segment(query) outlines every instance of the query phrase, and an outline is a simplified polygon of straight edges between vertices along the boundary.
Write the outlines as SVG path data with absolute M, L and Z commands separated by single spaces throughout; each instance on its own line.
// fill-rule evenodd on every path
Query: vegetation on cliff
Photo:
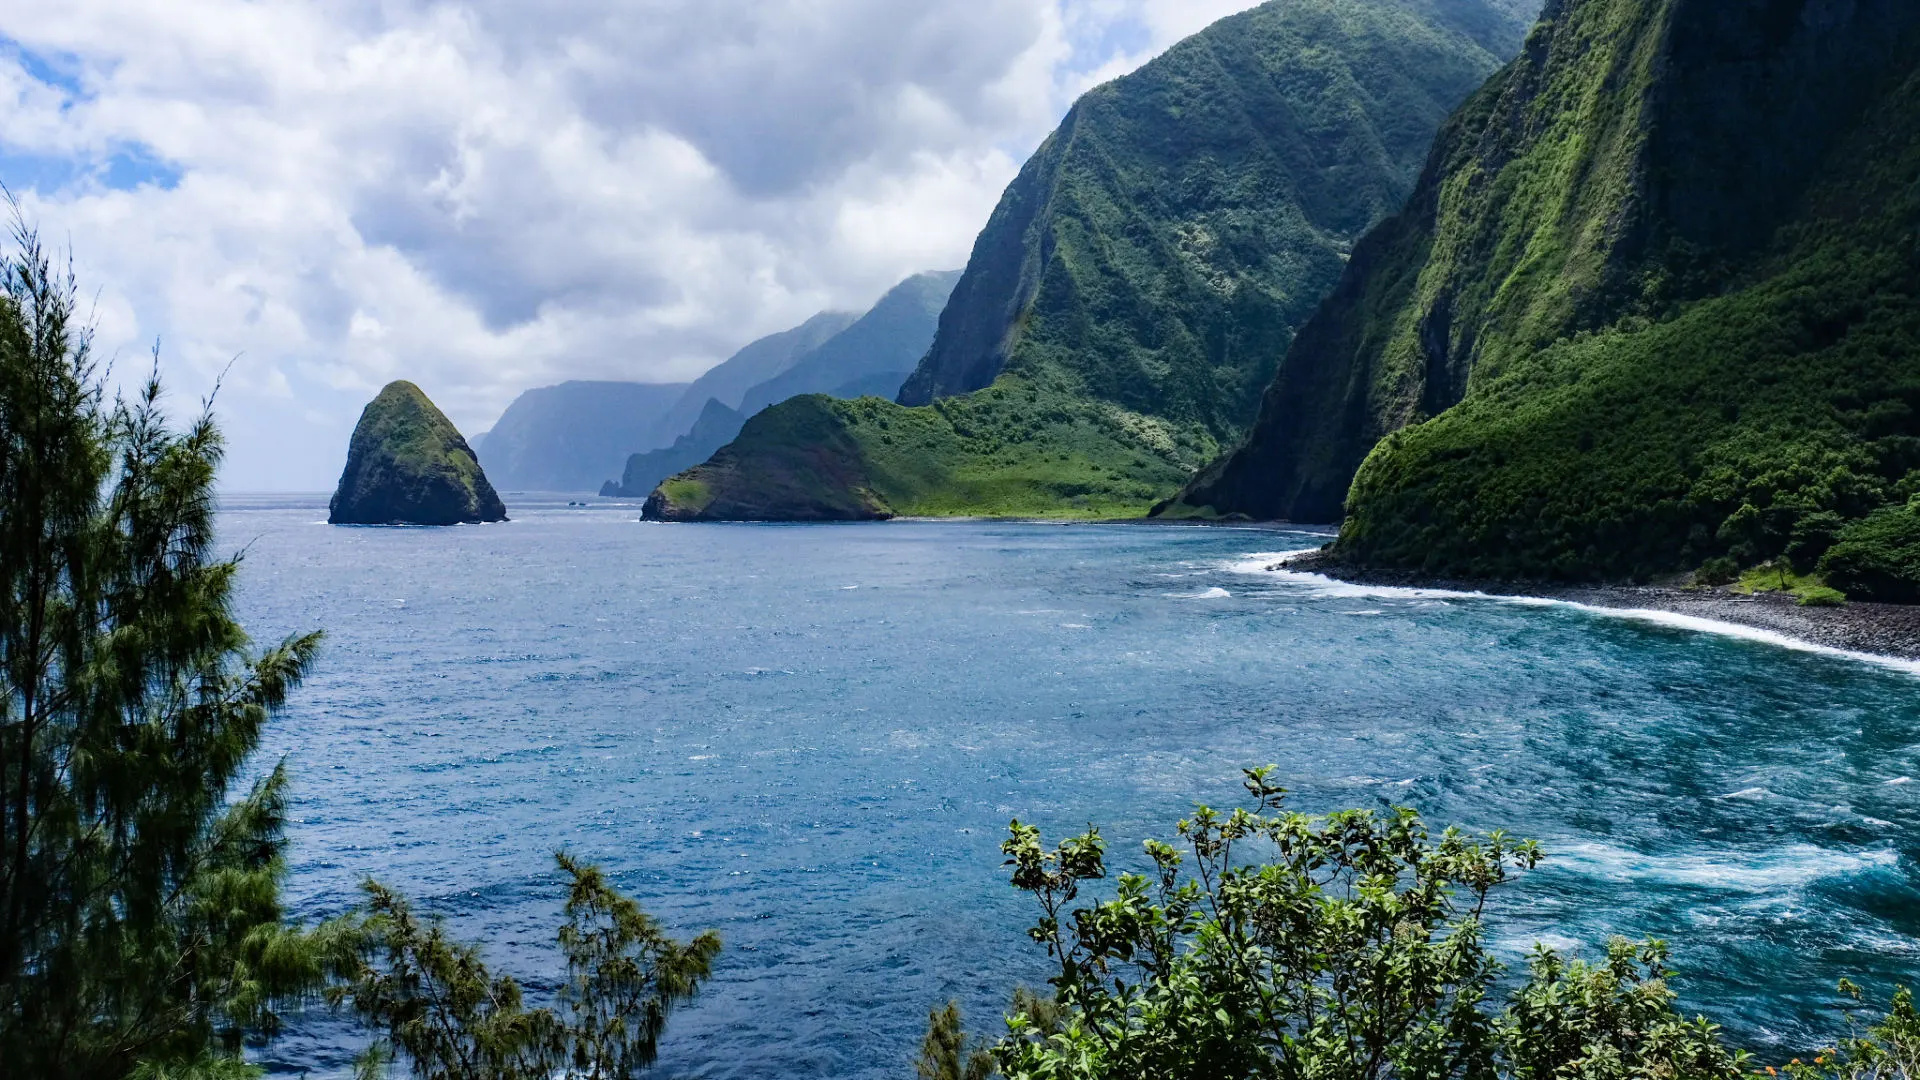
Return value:
M 945 310 L 930 352 L 901 391 L 899 402 L 919 408 L 1009 382 L 1008 392 L 968 401 L 965 427 L 948 430 L 947 414 L 865 408 L 834 411 L 833 448 L 781 440 L 821 432 L 817 417 L 768 420 L 747 442 L 676 485 L 704 490 L 712 515 L 752 506 L 772 517 L 804 517 L 829 506 L 870 509 L 874 500 L 852 490 L 817 492 L 787 515 L 781 501 L 801 474 L 832 484 L 837 476 L 911 473 L 913 483 L 891 490 L 877 477 L 871 492 L 896 513 L 1140 514 L 1246 429 L 1290 337 L 1339 277 L 1353 241 L 1402 202 L 1446 113 L 1518 49 L 1526 24 L 1516 5 L 1469 0 L 1284 0 L 1223 20 L 1131 74 L 1086 94 L 1005 192 Z M 825 453 L 839 463 L 824 472 L 809 464 Z
M 416 385 L 403 380 L 388 385 L 364 410 L 352 438 L 346 467 L 331 503 L 330 524 L 441 526 L 506 520 L 506 510 L 471 449 L 453 425 Z
M 1920 258 L 1913 240 L 1920 218 L 1919 8 L 1884 0 L 1828 9 L 1799 4 L 1727 5 L 1695 0 L 1555 0 L 1522 57 L 1451 120 L 1408 210 L 1366 238 L 1344 282 L 1291 349 L 1249 442 L 1190 487 L 1174 511 L 1333 520 L 1348 497 L 1340 554 L 1361 563 L 1494 577 L 1632 578 L 1690 569 L 1722 556 L 1748 567 L 1785 555 L 1802 571 L 1817 569 L 1843 535 L 1851 541 L 1825 565 L 1870 597 L 1898 594 L 1883 570 L 1903 560 L 1892 537 L 1906 501 L 1920 489 Z

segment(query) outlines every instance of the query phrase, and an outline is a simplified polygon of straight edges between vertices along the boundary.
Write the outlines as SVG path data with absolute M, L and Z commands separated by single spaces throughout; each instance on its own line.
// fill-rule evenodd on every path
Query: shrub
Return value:
M 1696 583 L 1707 586 L 1722 586 L 1731 584 L 1740 578 L 1740 566 L 1731 558 L 1722 556 L 1709 560 L 1700 567 L 1695 576 Z
M 1106 848 L 1097 828 L 1046 849 L 1036 828 L 1015 821 L 1004 847 L 1014 885 L 1039 901 L 1041 916 L 1029 933 L 1058 965 L 1049 1024 L 1035 1023 L 1033 1010 L 1016 1010 L 990 1054 L 1003 1074 L 1019 1080 L 1214 1080 L 1223 1076 L 1385 1080 L 1396 1077 L 1672 1077 L 1687 1080 L 1739 1080 L 1746 1058 L 1721 1046 L 1718 1029 L 1703 1019 L 1686 1020 L 1674 1009 L 1663 944 L 1615 941 L 1601 963 L 1569 961 L 1542 947 L 1534 955 L 1528 980 L 1497 1013 L 1489 1004 L 1504 968 L 1486 949 L 1485 906 L 1490 892 L 1541 857 L 1534 844 L 1449 830 L 1435 840 L 1412 810 L 1340 812 L 1320 818 L 1287 811 L 1265 768 L 1245 774 L 1254 807 L 1223 815 L 1203 806 L 1177 826 L 1182 847 L 1148 841 L 1152 875 L 1122 875 L 1111 901 L 1075 907 L 1085 885 L 1106 876 Z M 936 1014 L 930 1040 L 952 1066 L 964 1044 L 951 1015 Z
M 1838 541 L 1820 562 L 1820 570 L 1830 584 L 1856 598 L 1895 603 L 1920 603 L 1920 514 L 1911 506 L 1884 509 L 1842 531 Z
M 1845 605 L 1849 599 L 1846 594 L 1830 587 L 1814 586 L 1801 590 L 1799 604 L 1804 607 L 1836 607 Z

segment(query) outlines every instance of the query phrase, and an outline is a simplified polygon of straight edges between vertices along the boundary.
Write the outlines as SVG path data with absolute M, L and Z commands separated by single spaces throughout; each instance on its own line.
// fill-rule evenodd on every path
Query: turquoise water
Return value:
M 997 847 L 1009 818 L 1038 821 L 1052 836 L 1096 822 L 1127 859 L 1198 800 L 1232 801 L 1241 766 L 1274 762 L 1303 809 L 1407 803 L 1444 822 L 1539 838 L 1551 860 L 1510 890 L 1499 916 L 1502 945 L 1597 943 L 1613 932 L 1674 939 L 1686 997 L 1753 1045 L 1797 1051 L 1832 1032 L 1829 987 L 1843 974 L 1883 987 L 1919 973 L 1920 677 L 1907 670 L 1556 605 L 1369 590 L 1262 572 L 1264 554 L 1318 545 L 1321 536 L 1258 530 L 952 523 L 796 527 L 639 525 L 630 506 L 515 505 L 513 524 L 445 530 L 330 529 L 319 500 L 234 499 L 221 519 L 225 539 L 248 550 L 241 609 L 260 638 L 323 626 L 331 635 L 319 670 L 269 735 L 269 757 L 287 756 L 298 780 L 291 894 L 303 917 L 340 912 L 368 873 L 399 887 L 537 986 L 553 977 L 550 944 L 561 898 L 549 853 L 561 846 L 600 862 L 678 933 L 716 927 L 727 943 L 714 983 L 669 1026 L 660 1076 L 902 1078 L 931 1006 L 957 996 L 984 1027 L 1015 983 L 1044 978 L 1043 959 L 1023 935 L 1031 912 L 1004 882 Z M 364 1037 L 322 1013 L 298 1018 L 268 1056 L 287 1068 L 337 1076 Z

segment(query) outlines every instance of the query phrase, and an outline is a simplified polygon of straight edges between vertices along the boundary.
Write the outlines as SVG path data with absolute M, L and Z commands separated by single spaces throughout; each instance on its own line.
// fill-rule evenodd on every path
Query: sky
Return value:
M 96 347 L 124 383 L 146 374 L 156 342 L 173 412 L 184 419 L 211 391 L 230 445 L 222 486 L 235 491 L 326 491 L 336 482 L 359 409 L 391 379 L 413 379 L 470 435 L 486 429 L 520 391 L 571 379 L 685 382 L 753 339 L 827 310 L 861 310 L 910 273 L 961 267 L 1003 188 L 1078 96 L 1251 0 L 119 0 L 0 4 L 0 177 L 50 244 L 72 258 Z

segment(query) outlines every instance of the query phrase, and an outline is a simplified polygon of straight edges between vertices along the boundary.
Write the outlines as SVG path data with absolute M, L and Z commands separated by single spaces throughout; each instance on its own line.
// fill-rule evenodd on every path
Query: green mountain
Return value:
M 792 401 L 751 420 L 728 457 L 663 489 L 659 512 L 687 518 L 757 515 L 801 519 L 857 513 L 1106 515 L 1141 513 L 1244 433 L 1295 329 L 1334 285 L 1355 239 L 1402 203 L 1445 115 L 1520 47 L 1526 21 L 1513 5 L 1473 0 L 1281 0 L 1221 21 L 1133 73 L 1086 94 L 1006 190 L 944 312 L 931 350 L 900 392 L 903 406 Z
M 1289 351 L 1246 446 L 1199 479 L 1170 511 L 1332 521 L 1348 498 L 1339 553 L 1357 562 L 1491 577 L 1642 578 L 1728 556 L 1747 564 L 1784 554 L 1862 594 L 1895 598 L 1920 566 L 1920 527 L 1906 504 L 1920 483 L 1920 6 L 1907 1 L 1554 0 L 1523 55 L 1452 118 L 1408 210 L 1366 238 L 1338 290 Z
M 397 381 L 387 386 L 364 410 L 352 437 L 345 469 L 330 507 L 330 523 L 338 525 L 443 525 L 506 521 L 506 510 L 471 449 L 445 415 L 411 382 Z
M 689 389 L 688 384 L 654 384 L 574 381 L 526 392 L 514 401 L 484 439 L 476 438 L 472 444 L 494 480 L 504 489 L 562 492 L 596 490 L 607 475 L 617 469 L 636 448 L 656 446 L 663 439 L 659 430 L 669 411 Z
M 920 273 L 893 288 L 869 311 L 842 324 L 840 329 L 785 363 L 779 371 L 741 394 L 734 407 L 710 397 L 693 426 L 669 447 L 631 455 L 619 481 L 608 481 L 601 489 L 602 496 L 646 498 L 660 482 L 679 472 L 699 465 L 738 436 L 747 418 L 774 404 L 796 396 L 817 393 L 840 398 L 895 393 L 932 342 L 937 319 L 960 273 Z M 790 336 L 781 335 L 765 340 L 807 340 L 810 328 L 836 324 L 841 316 L 820 316 Z

